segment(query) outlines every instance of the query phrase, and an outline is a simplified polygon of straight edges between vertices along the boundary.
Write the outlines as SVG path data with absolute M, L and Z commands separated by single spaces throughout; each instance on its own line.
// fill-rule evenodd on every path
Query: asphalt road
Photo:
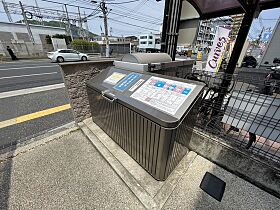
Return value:
M 10 145 L 15 145 L 18 143 L 47 132 L 51 130 L 73 121 L 73 117 L 71 109 L 69 109 L 53 113 L 48 110 L 48 114 L 38 117 L 28 116 L 29 119 L 24 122 L 10 125 L 5 125 L 5 123 L 22 116 L 30 115 L 30 114 L 52 109 L 70 103 L 63 82 L 62 76 L 58 65 L 47 61 L 35 61 L 25 62 L 20 61 L 3 64 L 0 64 L 0 149 L 8 147 Z
M 50 63 L 49 61 L 37 62 L 39 61 L 29 62 L 25 62 L 17 61 L 19 62 L 8 63 L 0 65 L 0 92 L 4 92 L 29 88 L 49 85 L 63 83 L 63 82 L 59 67 L 56 63 Z

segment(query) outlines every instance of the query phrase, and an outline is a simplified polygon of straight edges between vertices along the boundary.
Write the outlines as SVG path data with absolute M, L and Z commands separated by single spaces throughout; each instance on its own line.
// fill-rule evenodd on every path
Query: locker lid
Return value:
M 87 81 L 87 87 L 92 90 L 96 91 L 102 95 L 104 99 L 108 100 L 109 103 L 119 103 L 164 127 L 169 128 L 174 128 L 179 125 L 182 120 L 187 116 L 190 110 L 194 108 L 193 106 L 201 95 L 205 84 L 199 82 L 150 73 L 142 73 L 129 71 L 113 67 L 109 67 L 91 80 Z
M 122 57 L 121 61 L 125 62 L 141 64 L 155 63 L 159 63 L 170 62 L 172 61 L 171 57 L 166 53 L 133 53 L 131 54 L 127 54 Z

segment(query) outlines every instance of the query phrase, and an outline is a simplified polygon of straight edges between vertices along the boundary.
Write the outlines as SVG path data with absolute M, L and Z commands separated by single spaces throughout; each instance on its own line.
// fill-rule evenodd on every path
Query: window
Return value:
M 149 36 L 149 39 L 153 39 L 153 36 Z
M 68 53 L 79 53 L 77 51 L 73 50 L 68 50 Z
M 69 53 L 69 50 L 60 50 L 59 53 Z
M 160 39 L 156 39 L 155 42 L 155 44 L 161 44 L 161 40 Z
M 147 36 L 140 36 L 140 39 L 147 39 Z
M 154 43 L 151 41 L 149 41 L 148 44 L 151 45 Z
M 147 42 L 145 41 L 141 41 L 140 44 L 147 44 Z

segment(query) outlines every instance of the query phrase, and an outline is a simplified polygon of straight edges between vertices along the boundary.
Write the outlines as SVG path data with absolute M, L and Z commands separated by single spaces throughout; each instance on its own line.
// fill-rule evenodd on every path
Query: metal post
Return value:
M 80 37 L 81 35 L 83 39 L 85 39 L 84 32 L 82 25 L 82 20 L 80 12 L 80 7 L 78 7 L 79 22 L 80 35 Z
M 174 61 L 175 59 L 176 53 L 176 49 L 178 41 L 180 26 L 180 20 L 182 8 L 183 1 L 181 0 L 179 0 L 178 5 L 179 3 L 177 10 L 177 21 L 176 30 L 175 41 L 173 47 L 172 53 L 171 55 L 173 56 L 171 56 Z
M 39 7 L 38 4 L 37 0 L 35 0 L 35 2 L 38 12 L 41 17 L 42 18 L 39 18 L 41 22 L 42 25 L 44 25 L 44 24 L 41 12 Z
M 9 21 L 9 22 L 13 22 L 10 14 L 7 6 L 5 1 L 3 0 L 2 1 L 3 7 L 7 16 L 7 17 Z
M 106 57 L 107 57 L 111 56 L 109 54 L 110 49 L 109 48 L 108 30 L 107 16 L 108 12 L 106 5 L 105 0 L 102 0 L 100 4 L 100 8 L 101 8 L 103 14 L 104 26 L 105 35 L 106 51 Z
M 25 13 L 23 6 L 20 0 L 19 2 L 21 9 L 24 20 L 24 22 L 25 22 L 29 37 L 32 43 L 35 44 L 34 38 L 30 27 Z
M 68 13 L 67 6 L 68 5 L 64 4 L 65 8 L 66 15 L 68 26 L 68 34 L 69 32 L 68 36 L 70 34 L 72 40 L 73 42 L 73 36 L 72 32 L 71 25 Z
M 83 18 L 85 19 L 84 20 L 86 31 L 85 33 L 88 41 L 89 41 L 89 30 L 88 24 L 87 20 L 88 22 L 87 18 Z M 84 10 L 84 16 L 86 17 L 86 14 Z
M 162 44 L 161 48 L 162 52 L 166 52 L 167 53 L 171 56 L 173 60 L 175 60 L 176 52 L 177 40 L 178 42 L 179 29 L 180 19 L 182 7 L 182 0 L 174 0 L 172 1 L 166 1 L 165 6 L 164 22 L 163 26 L 162 37 Z
M 169 14 L 170 0 L 165 0 L 165 6 L 164 13 L 163 24 L 161 38 L 161 52 L 167 52 L 166 49 L 167 48 L 166 43 L 167 28 L 169 16 Z

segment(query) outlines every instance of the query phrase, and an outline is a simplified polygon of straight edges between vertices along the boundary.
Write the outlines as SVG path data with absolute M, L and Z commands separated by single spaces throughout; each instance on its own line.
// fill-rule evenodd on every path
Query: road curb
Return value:
M 0 163 L 6 160 L 17 156 L 20 154 L 27 152 L 36 148 L 36 147 L 44 145 L 50 142 L 61 138 L 70 134 L 70 133 L 75 131 L 79 129 L 76 124 L 75 122 L 70 122 L 72 123 L 69 123 L 51 130 L 46 133 L 36 137 L 30 139 L 22 143 L 17 144 L 17 145 L 6 148 L 2 150 L 0 150 Z

